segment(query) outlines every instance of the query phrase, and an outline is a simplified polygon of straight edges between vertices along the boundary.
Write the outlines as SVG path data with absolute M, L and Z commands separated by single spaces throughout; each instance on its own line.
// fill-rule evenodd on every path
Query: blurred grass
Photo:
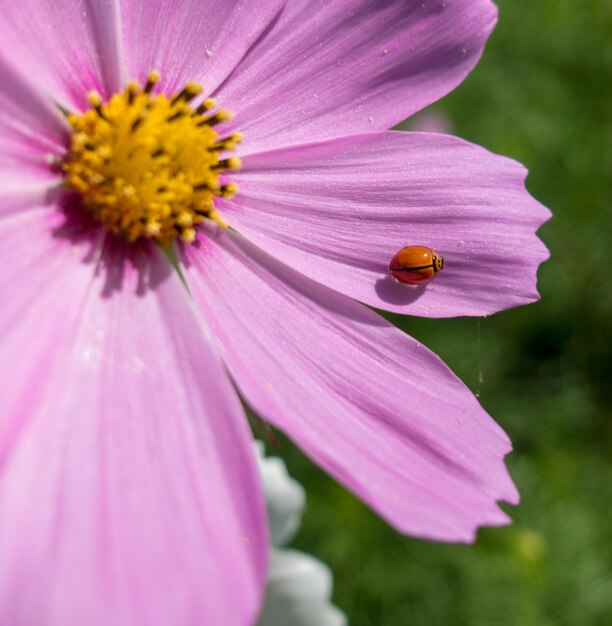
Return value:
M 348 613 L 352 626 L 566 626 L 611 626 L 612 622 L 612 402 L 610 379 L 612 368 L 612 293 L 610 275 L 612 262 L 612 3 L 608 0 L 499 0 L 500 22 L 478 67 L 462 86 L 435 107 L 450 116 L 457 135 L 526 163 L 531 172 L 527 183 L 531 193 L 554 211 L 554 218 L 539 231 L 553 256 L 540 272 L 541 303 L 482 319 L 428 320 L 392 317 L 394 322 L 437 352 L 480 396 L 480 400 L 512 437 L 516 449 L 507 462 L 523 496 L 521 506 L 509 510 L 515 521 L 512 527 L 482 530 L 475 546 L 437 545 L 400 536 L 308 461 L 285 439 L 281 452 L 294 476 L 308 487 L 309 506 L 296 545 L 328 562 L 336 575 L 335 602 Z

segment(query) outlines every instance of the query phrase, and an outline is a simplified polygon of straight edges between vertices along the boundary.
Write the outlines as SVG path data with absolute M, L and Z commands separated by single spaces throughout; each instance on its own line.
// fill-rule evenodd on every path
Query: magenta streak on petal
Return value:
M 364 306 L 315 283 L 268 256 L 234 232 L 226 230 L 184 250 L 187 282 L 193 295 L 218 340 L 224 360 L 244 397 L 260 414 L 291 436 L 309 455 L 404 533 L 445 541 L 472 541 L 477 526 L 505 524 L 509 519 L 495 504 L 499 498 L 515 503 L 519 497 L 502 460 L 511 447 L 507 436 L 480 406 L 472 394 L 435 355 Z
M 150 70 L 155 69 L 161 71 L 163 88 L 169 93 L 180 90 L 187 81 L 202 81 L 208 94 L 230 74 L 248 49 L 268 27 L 285 4 L 287 0 L 267 0 L 263 3 L 250 0 L 152 0 L 144 1 L 120 0 L 124 27 L 124 45 L 126 51 L 128 74 L 144 82 Z
M 108 97 L 120 87 L 123 80 L 120 34 L 121 28 L 118 0 L 73 0 L 59 2 L 55 0 L 19 0 L 19 2 L 3 2 L 0 23 L 0 55 L 19 60 L 19 66 L 24 75 L 40 84 L 49 94 L 49 98 L 70 109 L 82 109 L 88 106 L 86 96 L 89 91 L 95 89 Z
M 386 132 L 347 137 L 244 157 L 243 171 L 233 176 L 241 192 L 223 208 L 225 220 L 275 257 L 318 281 L 366 304 L 392 311 L 430 317 L 484 315 L 537 300 L 536 272 L 549 253 L 535 233 L 551 213 L 528 194 L 524 185 L 526 170 L 520 164 L 458 139 L 437 134 Z M 446 259 L 446 268 L 425 287 L 409 287 L 393 281 L 388 270 L 391 257 L 405 245 L 423 245 L 434 249 Z
M 265 579 L 267 544 L 264 510 L 249 431 L 235 392 L 209 341 L 182 283 L 163 257 L 152 252 L 126 255 L 121 247 L 106 244 L 103 256 L 96 265 L 96 233 L 59 227 L 54 214 L 45 208 L 0 221 L 0 236 L 12 245 L 1 247 L 0 370 L 4 390 L 0 432 L 0 623 L 15 626 L 152 626 L 251 625 L 255 620 Z
M 490 0 L 291 0 L 273 28 L 252 50 L 216 94 L 220 102 L 236 114 L 235 127 L 246 135 L 241 150 L 243 154 L 353 133 L 388 129 L 449 92 L 461 82 L 477 62 L 497 18 L 497 10 Z

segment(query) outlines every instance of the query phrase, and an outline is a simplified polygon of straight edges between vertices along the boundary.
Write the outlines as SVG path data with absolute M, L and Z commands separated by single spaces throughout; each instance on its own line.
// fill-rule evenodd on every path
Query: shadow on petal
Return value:
M 63 221 L 51 231 L 53 237 L 64 240 L 71 245 L 83 264 L 90 264 L 95 275 L 105 274 L 100 295 L 106 299 L 127 288 L 133 288 L 137 296 L 143 297 L 150 290 L 154 290 L 165 280 L 170 277 L 174 270 L 170 262 L 166 264 L 153 263 L 156 243 L 146 240 L 131 242 L 106 230 L 83 204 L 78 194 L 62 189 L 49 190 L 49 200 L 54 202 L 60 211 Z
M 401 284 L 396 281 L 389 275 L 379 279 L 375 282 L 375 289 L 378 296 L 384 301 L 390 304 L 399 305 L 403 305 L 412 303 L 418 300 L 424 293 L 426 289 L 426 285 L 413 286 Z

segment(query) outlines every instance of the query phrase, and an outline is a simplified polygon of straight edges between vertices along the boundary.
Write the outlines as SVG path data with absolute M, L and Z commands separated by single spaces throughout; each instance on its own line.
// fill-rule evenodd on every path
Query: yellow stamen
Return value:
M 216 105 L 216 101 L 212 98 L 208 98 L 201 104 L 197 108 L 193 114 L 196 115 L 200 115 L 205 112 L 214 109 Z
M 223 152 L 233 150 L 243 137 L 238 132 L 220 137 L 213 127 L 231 119 L 231 114 L 223 109 L 203 117 L 217 105 L 210 97 L 193 109 L 190 102 L 202 92 L 202 86 L 191 82 L 175 95 L 153 94 L 154 89 L 161 77 L 155 70 L 149 74 L 145 87 L 134 81 L 129 83 L 123 93 L 114 95 L 106 104 L 95 91 L 87 95 L 92 108 L 81 115 L 69 114 L 68 120 L 73 130 L 69 152 L 62 166 L 67 184 L 81 194 L 84 205 L 112 232 L 134 241 L 142 237 L 151 239 L 165 246 L 175 237 L 187 243 L 196 240 L 196 225 L 207 219 L 226 226 L 215 207 L 215 197 L 229 198 L 238 191 L 234 182 L 219 181 L 225 170 L 240 170 L 241 163 L 238 157 L 223 157 Z
M 147 82 L 143 91 L 147 94 L 151 93 L 151 92 L 154 87 L 159 81 L 161 77 L 160 73 L 156 69 L 149 74 Z
M 193 243 L 195 241 L 196 237 L 196 232 L 194 228 L 186 228 L 181 234 L 181 239 L 185 242 L 189 243 Z

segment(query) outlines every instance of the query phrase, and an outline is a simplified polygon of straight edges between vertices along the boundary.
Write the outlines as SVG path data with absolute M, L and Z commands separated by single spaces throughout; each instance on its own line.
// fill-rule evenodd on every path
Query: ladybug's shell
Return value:
M 409 285 L 419 285 L 427 283 L 434 278 L 436 271 L 435 262 L 436 256 L 430 248 L 423 246 L 409 246 L 402 249 L 395 254 L 391 260 L 389 268 L 393 277 L 400 282 Z

